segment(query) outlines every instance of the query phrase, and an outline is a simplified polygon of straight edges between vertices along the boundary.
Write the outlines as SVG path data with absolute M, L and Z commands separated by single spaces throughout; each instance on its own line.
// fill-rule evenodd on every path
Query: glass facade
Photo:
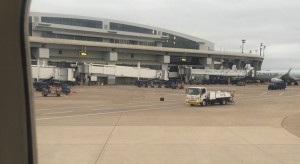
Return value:
M 53 33 L 48 31 L 43 31 L 41 32 L 42 36 L 42 37 L 49 38 L 58 38 L 55 36 L 57 35 Z
M 67 18 L 48 17 L 41 17 L 41 21 L 43 22 L 57 24 L 67 25 L 76 26 L 85 27 L 94 28 L 98 28 L 102 29 L 102 21 L 88 20 L 81 19 Z
M 103 38 L 95 37 L 89 37 L 88 35 L 87 40 L 88 41 L 101 42 L 103 41 Z
M 113 36 L 109 38 L 105 38 L 89 36 L 85 36 L 64 34 L 60 34 L 54 33 L 50 31 L 42 31 L 42 37 L 51 38 L 55 38 L 75 40 L 82 40 L 98 42 L 105 42 L 121 44 L 137 45 L 148 46 L 156 46 L 158 45 L 163 47 L 178 48 L 191 49 L 195 49 L 199 50 L 199 43 L 194 41 L 189 40 L 185 38 L 170 34 L 170 33 L 163 32 L 147 28 L 140 27 L 124 24 L 109 22 L 109 30 L 123 31 L 137 33 L 150 34 L 155 35 L 160 34 L 164 40 L 163 41 L 151 40 L 140 40 L 140 38 L 136 40 L 132 39 L 115 39 Z M 103 21 L 87 20 L 71 18 L 66 18 L 50 17 L 42 16 L 41 21 L 46 23 L 61 24 L 66 25 L 86 27 L 95 28 L 102 28 L 103 24 Z M 32 34 L 32 25 L 29 20 L 29 26 L 31 36 Z M 119 35 L 117 34 L 111 34 L 114 35 Z M 31 17 L 28 19 L 32 19 Z
M 164 37 L 168 36 L 168 39 L 163 42 L 162 45 L 164 47 L 180 48 L 189 49 L 195 49 L 199 50 L 199 43 L 194 41 L 189 40 L 181 37 L 166 33 L 163 32 L 162 34 Z
M 137 33 L 152 34 L 157 34 L 157 31 L 155 30 L 145 28 L 129 25 L 117 23 L 110 22 L 110 30 L 122 31 L 131 32 Z
M 139 45 L 148 46 L 156 46 L 155 43 L 156 42 L 144 41 L 137 41 L 122 39 L 105 38 L 97 37 L 84 36 L 72 35 L 60 34 L 56 34 L 52 32 L 46 31 L 42 31 L 42 37 L 49 38 L 70 39 L 68 40 L 82 40 L 89 41 L 100 42 L 104 42 L 106 39 L 106 42 L 121 44 Z

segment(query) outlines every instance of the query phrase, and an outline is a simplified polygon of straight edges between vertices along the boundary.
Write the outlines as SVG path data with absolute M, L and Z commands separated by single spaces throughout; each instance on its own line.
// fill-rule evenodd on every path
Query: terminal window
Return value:
M 67 25 L 76 26 L 86 27 L 95 28 L 101 28 L 102 30 L 102 21 L 86 20 L 80 19 L 68 18 L 64 18 L 48 17 L 41 17 L 41 21 L 43 22 L 57 24 Z

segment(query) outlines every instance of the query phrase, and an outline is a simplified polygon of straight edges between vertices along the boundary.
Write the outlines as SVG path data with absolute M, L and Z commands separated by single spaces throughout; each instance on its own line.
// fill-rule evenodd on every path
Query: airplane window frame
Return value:
M 38 163 L 37 154 L 35 128 L 35 121 L 33 111 L 33 102 L 31 90 L 32 90 L 31 77 L 28 34 L 28 17 L 30 2 L 30 0 L 2 0 L 0 5 L 4 7 L 0 10 L 0 18 L 1 22 L 5 22 L 5 26 L 1 26 L 0 34 L 2 37 L 0 43 L 3 47 L 1 48 L 2 56 L 2 61 L 4 61 L 0 67 L 0 71 L 5 79 L 1 80 L 1 90 L 3 94 L 1 97 L 0 124 L 0 163 L 37 164 Z

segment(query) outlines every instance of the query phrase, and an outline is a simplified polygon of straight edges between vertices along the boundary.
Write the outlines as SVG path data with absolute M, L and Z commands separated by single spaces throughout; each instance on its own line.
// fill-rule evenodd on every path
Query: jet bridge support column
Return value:
M 261 70 L 262 62 L 263 61 L 253 61 L 252 65 L 254 69 L 254 77 L 256 77 L 256 71 L 257 71 Z
M 108 65 L 116 65 L 116 63 L 118 60 L 118 52 L 110 51 L 112 52 L 108 52 L 105 54 L 106 60 Z M 112 75 L 108 75 L 107 78 L 107 84 L 115 84 L 116 82 L 116 77 Z
M 252 64 L 254 68 L 255 71 L 257 71 L 261 70 L 262 62 L 260 61 L 253 61 L 253 64 Z
M 168 65 L 170 62 L 170 56 L 166 55 L 162 56 L 158 56 L 158 62 L 161 63 L 161 68 L 162 72 L 161 79 L 166 80 L 168 80 Z
M 236 59 L 235 62 L 236 68 L 239 70 L 243 69 L 241 67 L 241 60 L 240 59 Z

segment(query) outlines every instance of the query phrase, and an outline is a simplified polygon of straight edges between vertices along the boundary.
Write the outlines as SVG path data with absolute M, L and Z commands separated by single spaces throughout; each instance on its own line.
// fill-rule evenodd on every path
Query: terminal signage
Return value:
M 180 60 L 181 58 L 181 62 L 186 62 L 187 61 L 186 57 L 181 57 Z
M 80 51 L 79 54 L 81 56 L 87 56 L 88 54 L 88 53 L 84 51 Z

